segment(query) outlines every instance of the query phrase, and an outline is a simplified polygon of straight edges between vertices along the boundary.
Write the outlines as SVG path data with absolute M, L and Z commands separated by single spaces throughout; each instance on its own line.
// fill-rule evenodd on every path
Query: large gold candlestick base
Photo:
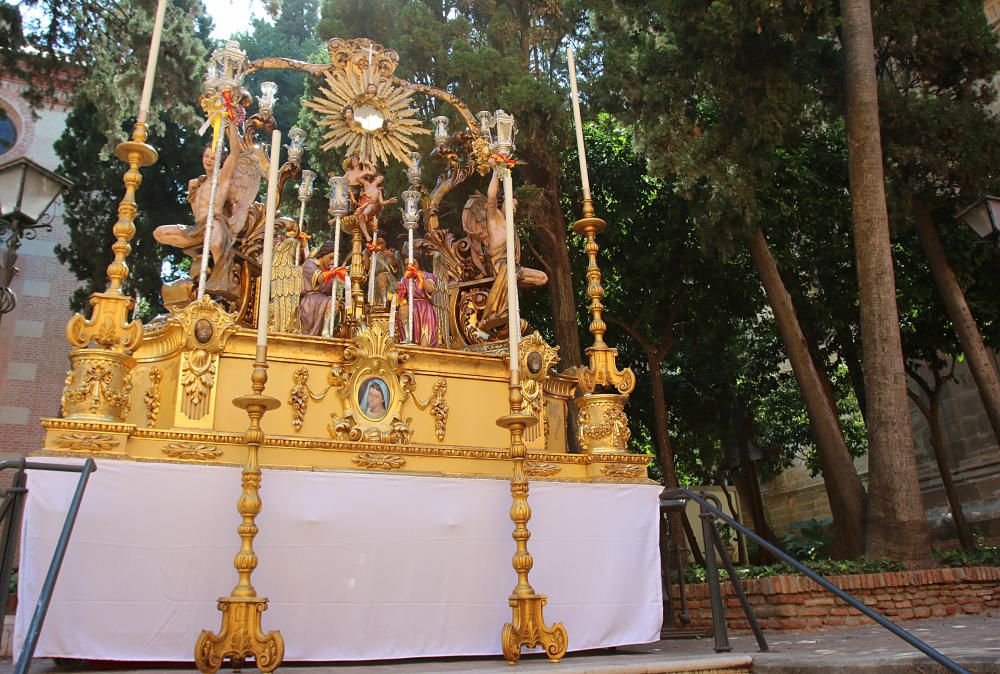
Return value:
M 218 598 L 218 607 L 222 614 L 222 627 L 217 634 L 207 630 L 202 631 L 195 644 L 195 662 L 200 672 L 215 673 L 226 658 L 230 658 L 237 671 L 246 659 L 253 658 L 258 669 L 263 672 L 271 672 L 281 664 L 284 653 L 284 642 L 280 632 L 274 631 L 264 634 L 261 628 L 261 615 L 267 608 L 268 598 L 258 597 L 250 577 L 259 562 L 253 547 L 253 541 L 258 531 L 255 520 L 262 507 L 259 491 L 261 476 L 258 460 L 259 449 L 265 438 L 259 422 L 264 413 L 280 406 L 278 399 L 262 394 L 267 380 L 264 347 L 258 347 L 257 361 L 252 375 L 253 393 L 237 397 L 233 402 L 238 407 L 245 409 L 250 419 L 250 424 L 245 436 L 249 451 L 248 460 L 242 472 L 242 493 L 236 506 L 243 520 L 238 529 L 242 545 L 233 562 L 238 574 L 238 581 L 230 596 Z
M 511 413 L 497 420 L 497 424 L 509 430 L 511 437 L 511 456 L 513 464 L 513 474 L 510 487 L 513 502 L 510 511 L 511 518 L 515 525 L 513 537 L 516 542 L 516 550 L 512 563 L 519 579 L 509 599 L 509 604 L 512 609 L 512 622 L 504 625 L 501 636 L 502 652 L 508 663 L 512 665 L 517 664 L 522 649 L 542 646 L 551 662 L 557 662 L 565 655 L 568 645 L 568 633 L 561 622 L 549 627 L 544 623 L 543 608 L 547 601 L 546 596 L 537 594 L 529 583 L 528 575 L 533 565 L 533 559 L 527 548 L 527 542 L 531 534 L 527 527 L 531 514 L 528 498 L 529 484 L 523 468 L 527 453 L 523 439 L 524 431 L 538 421 L 534 415 L 521 413 L 523 398 L 516 371 L 512 376 L 510 391 Z

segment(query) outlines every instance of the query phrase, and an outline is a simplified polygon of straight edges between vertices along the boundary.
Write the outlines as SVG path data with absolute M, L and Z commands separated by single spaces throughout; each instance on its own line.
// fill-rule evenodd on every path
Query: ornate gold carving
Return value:
M 446 427 L 449 411 L 449 406 L 445 398 L 447 391 L 447 381 L 441 377 L 435 384 L 433 401 L 431 412 L 435 419 L 435 434 L 439 441 L 443 441 L 446 434 Z
M 561 471 L 561 467 L 553 463 L 541 461 L 525 461 L 524 467 L 524 471 L 527 476 L 536 477 L 546 477 L 554 475 Z
M 585 452 L 625 452 L 627 443 L 631 434 L 623 407 L 628 396 L 612 394 L 588 394 L 577 399 L 578 415 L 577 439 Z
M 636 478 L 645 473 L 646 465 L 624 464 L 603 465 L 601 469 L 602 474 L 608 477 L 619 478 Z
M 544 384 L 548 379 L 552 369 L 559 360 L 557 347 L 553 348 L 546 343 L 537 331 L 521 339 L 518 349 L 518 360 L 521 382 L 524 411 L 536 417 L 539 423 L 527 429 L 524 436 L 527 441 L 534 441 L 543 433 L 547 441 L 550 431 L 546 414 L 546 402 L 544 396 Z
M 341 417 L 333 412 L 328 430 L 332 438 L 353 442 L 367 441 L 394 444 L 408 444 L 412 435 L 409 418 L 403 419 L 403 406 L 413 395 L 415 381 L 412 375 L 404 371 L 404 364 L 410 356 L 401 352 L 382 325 L 371 325 L 359 331 L 355 337 L 356 346 L 345 347 L 343 365 L 332 368 L 328 378 L 331 386 L 341 401 L 344 412 Z
M 56 440 L 56 444 L 61 448 L 75 451 L 98 452 L 108 452 L 114 449 L 118 446 L 119 442 L 114 436 L 102 434 L 81 433 L 70 433 L 62 435 Z
M 405 460 L 402 456 L 391 454 L 362 453 L 355 456 L 352 460 L 355 464 L 363 468 L 384 470 L 387 471 L 400 468 L 405 464 Z
M 72 418 L 84 418 L 109 421 L 122 421 L 130 410 L 132 385 L 130 370 L 135 361 L 125 354 L 99 349 L 76 349 L 70 353 L 72 368 L 68 373 L 62 398 L 62 411 L 64 416 Z
M 284 652 L 284 641 L 280 632 L 270 631 L 265 635 L 260 626 L 262 613 L 267 609 L 268 599 L 255 597 L 247 598 L 228 597 L 219 599 L 218 608 L 222 613 L 222 627 L 217 635 L 204 629 L 198 638 L 195 647 L 196 664 L 200 671 L 210 673 L 218 671 L 227 655 L 236 663 L 253 657 L 257 669 L 266 673 L 274 671 L 282 661 Z
M 293 426 L 297 432 L 301 430 L 303 423 L 309 396 L 308 385 L 307 385 L 309 374 L 308 369 L 304 367 L 299 367 L 293 375 L 294 381 L 293 386 L 289 394 L 288 402 L 291 410 L 293 421 Z
M 183 353 L 182 357 L 180 383 L 183 391 L 181 410 L 190 420 L 199 420 L 209 412 L 210 404 L 210 396 L 215 383 L 215 378 L 217 370 L 218 355 L 202 349 Z
M 144 395 L 144 402 L 147 412 L 147 425 L 154 426 L 158 418 L 159 410 L 161 403 L 161 395 L 159 386 L 163 377 L 162 371 L 156 367 L 152 367 L 149 373 L 150 383 L 150 387 Z
M 201 460 L 206 461 L 218 458 L 223 454 L 222 450 L 210 445 L 186 442 L 179 442 L 166 445 L 160 450 L 170 458 L 179 459 Z

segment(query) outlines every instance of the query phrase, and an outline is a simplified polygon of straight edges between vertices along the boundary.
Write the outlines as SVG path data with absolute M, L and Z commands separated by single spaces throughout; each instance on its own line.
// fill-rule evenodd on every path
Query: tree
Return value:
M 88 36 L 88 75 L 79 82 L 64 133 L 54 146 L 61 161 L 59 172 L 72 177 L 74 184 L 64 195 L 71 244 L 57 248 L 57 256 L 85 283 L 70 300 L 72 308 L 82 310 L 90 293 L 103 289 L 107 282 L 106 268 L 113 257 L 111 246 L 124 169 L 119 161 L 109 159 L 106 152 L 130 132 L 141 88 L 152 18 L 143 11 L 154 7 L 142 5 L 127 17 L 134 30 L 124 45 L 113 43 L 111 36 L 102 34 Z M 166 15 L 163 41 L 149 120 L 153 133 L 149 142 L 160 152 L 157 164 L 143 170 L 143 184 L 138 193 L 137 234 L 131 245 L 129 288 L 139 296 L 138 314 L 147 319 L 162 309 L 159 295 L 165 264 L 167 273 L 176 273 L 186 262 L 179 251 L 160 246 L 152 239 L 151 230 L 159 224 L 186 221 L 191 215 L 186 199 L 186 181 L 202 172 L 200 161 L 203 143 L 193 131 L 194 110 L 190 87 L 191 73 L 202 73 L 212 22 L 203 15 L 200 0 L 172 1 Z M 132 48 L 131 57 L 126 59 L 124 50 Z M 104 31 L 118 24 L 108 23 Z
M 1000 443 L 1000 377 L 981 335 L 956 272 L 939 235 L 936 214 L 953 212 L 960 203 L 974 201 L 996 177 L 996 167 L 1000 161 L 1000 152 L 994 143 L 982 143 L 980 139 L 995 137 L 1000 130 L 1000 120 L 987 108 L 995 99 L 995 87 L 990 83 L 1000 66 L 1000 49 L 986 22 L 982 4 L 971 0 L 960 1 L 924 0 L 919 3 L 883 3 L 875 15 L 876 69 L 880 84 L 880 108 L 888 170 L 892 219 L 897 229 L 912 224 L 974 378 L 995 435 Z M 956 257 L 960 264 L 969 265 L 967 253 Z
M 306 60 L 322 47 L 314 32 L 319 17 L 319 0 L 283 0 L 278 14 L 273 23 L 260 19 L 253 19 L 251 31 L 235 35 L 231 38 L 238 41 L 250 60 L 269 56 Z M 274 81 L 278 86 L 278 99 L 274 109 L 274 115 L 279 127 L 287 130 L 297 121 L 305 88 L 305 75 L 293 71 L 284 70 L 252 73 L 243 84 L 254 92 L 262 81 Z
M 904 371 L 883 174 L 873 33 L 869 0 L 841 0 L 846 89 L 846 112 L 853 224 L 859 291 L 869 446 L 869 513 L 866 546 L 868 556 L 901 559 L 918 563 L 930 560 L 930 540 L 921 500 L 907 399 L 906 376 Z
M 814 360 L 764 232 L 770 207 L 766 197 L 784 163 L 781 148 L 797 147 L 809 125 L 817 123 L 816 70 L 829 60 L 832 41 L 824 35 L 833 19 L 820 5 L 804 12 L 771 2 L 703 3 L 686 0 L 663 0 L 651 3 L 623 1 L 602 9 L 597 38 L 605 52 L 602 101 L 634 125 L 653 174 L 675 177 L 690 201 L 703 238 L 725 253 L 748 242 L 752 260 L 765 289 L 808 410 L 836 525 L 838 553 L 848 557 L 860 554 L 864 528 L 865 495 L 841 430 L 835 403 L 829 397 L 830 384 Z

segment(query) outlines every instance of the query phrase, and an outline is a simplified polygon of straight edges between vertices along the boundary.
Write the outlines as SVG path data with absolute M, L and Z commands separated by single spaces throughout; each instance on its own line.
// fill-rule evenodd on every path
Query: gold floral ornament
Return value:
M 430 135 L 430 130 L 423 127 L 415 109 L 411 108 L 412 90 L 398 84 L 398 80 L 383 77 L 373 65 L 359 72 L 354 67 L 343 70 L 323 71 L 326 86 L 320 86 L 320 94 L 312 100 L 303 102 L 307 106 L 325 116 L 318 124 L 326 129 L 322 149 L 327 150 L 344 147 L 347 155 L 357 154 L 362 163 L 386 164 L 391 157 L 409 166 L 412 160 L 407 155 L 418 147 L 413 135 Z

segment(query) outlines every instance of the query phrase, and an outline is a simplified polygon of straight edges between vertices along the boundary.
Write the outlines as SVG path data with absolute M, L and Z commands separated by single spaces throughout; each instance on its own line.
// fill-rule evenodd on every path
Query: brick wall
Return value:
M 62 390 L 68 368 L 68 347 L 64 330 L 71 315 L 69 300 L 79 284 L 74 274 L 57 260 L 54 250 L 56 245 L 69 243 L 69 237 L 63 223 L 61 202 L 56 201 L 42 220 L 51 224 L 53 230 L 35 229 L 35 239 L 22 241 L 15 264 L 19 271 L 11 286 L 17 297 L 16 309 L 0 318 L 0 459 L 17 458 L 41 447 L 43 434 L 39 417 L 58 416 Z M 25 156 L 54 171 L 59 162 L 52 145 L 64 129 L 67 110 L 62 104 L 51 104 L 38 109 L 34 116 L 23 99 L 23 84 L 0 78 L 0 106 L 16 124 L 17 143 L 0 157 L 0 164 Z M 0 481 L 10 482 L 8 473 L 0 476 Z
M 1000 611 L 1000 567 L 969 567 L 840 576 L 831 576 L 829 580 L 888 618 L 902 620 Z M 802 630 L 870 624 L 871 620 L 804 576 L 776 576 L 743 581 L 744 590 L 762 628 L 766 630 Z M 707 583 L 687 586 L 688 604 L 693 626 L 711 626 L 711 611 Z M 748 624 L 729 582 L 722 584 L 728 627 L 734 630 L 749 630 Z M 678 587 L 673 587 L 674 598 L 679 602 Z

